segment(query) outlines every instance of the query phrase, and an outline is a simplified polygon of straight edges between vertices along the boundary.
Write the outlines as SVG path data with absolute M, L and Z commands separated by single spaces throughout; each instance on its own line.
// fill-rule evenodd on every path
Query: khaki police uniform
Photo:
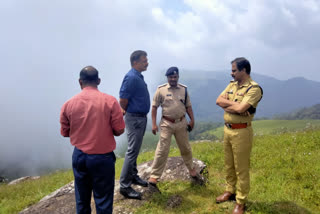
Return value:
M 232 193 L 236 193 L 236 199 L 238 204 L 243 204 L 246 202 L 250 188 L 250 178 L 249 174 L 250 160 L 250 155 L 252 147 L 253 135 L 253 131 L 251 126 L 251 122 L 254 116 L 255 115 L 245 116 L 224 112 L 224 120 L 226 124 L 224 128 L 224 144 L 225 158 L 226 180 L 226 190 Z M 256 108 L 262 96 L 262 92 L 258 84 L 250 78 L 242 85 L 238 86 L 238 82 L 232 81 L 221 94 L 222 95 L 227 94 L 229 100 L 241 103 L 247 103 Z M 243 128 L 242 124 L 247 124 L 247 127 Z M 238 187 L 236 192 L 236 184 L 238 180 Z
M 159 107 L 161 104 L 162 110 L 162 118 L 159 125 L 160 129 L 160 136 L 159 140 L 155 154 L 155 158 L 152 165 L 152 169 L 150 177 L 157 179 L 161 177 L 166 164 L 170 148 L 171 140 L 173 134 L 185 164 L 189 170 L 193 169 L 192 155 L 192 151 L 189 142 L 187 128 L 187 121 L 185 117 L 187 107 L 191 107 L 191 102 L 188 94 L 187 97 L 187 101 L 185 100 L 186 86 L 179 84 L 175 87 L 171 87 L 170 84 L 166 83 L 158 87 L 153 99 L 152 106 Z M 170 121 L 164 118 L 168 118 L 172 121 Z

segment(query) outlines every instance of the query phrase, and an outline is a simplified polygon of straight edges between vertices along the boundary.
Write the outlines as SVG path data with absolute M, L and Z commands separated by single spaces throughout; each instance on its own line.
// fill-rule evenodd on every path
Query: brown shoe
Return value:
M 243 214 L 245 211 L 245 204 L 239 204 L 237 202 L 233 211 L 233 214 Z
M 216 203 L 220 203 L 225 202 L 231 200 L 235 200 L 235 194 L 231 193 L 232 192 L 225 191 L 224 193 L 216 198 Z
M 148 181 L 150 183 L 157 184 L 158 180 L 157 182 L 157 179 L 150 177 Z
M 157 184 L 158 183 L 157 179 L 150 177 L 148 181 L 149 185 L 149 191 L 152 193 L 157 192 L 161 193 L 161 192 L 158 187 Z

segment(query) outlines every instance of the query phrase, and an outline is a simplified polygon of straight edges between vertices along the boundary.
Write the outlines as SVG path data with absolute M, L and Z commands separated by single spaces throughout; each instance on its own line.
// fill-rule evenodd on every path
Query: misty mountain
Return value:
M 30 175 L 38 175 L 55 169 L 71 167 L 71 157 L 73 148 L 70 144 L 69 139 L 61 137 L 59 131 L 60 127 L 59 120 L 60 108 L 65 101 L 81 91 L 77 82 L 78 72 L 67 72 L 62 75 L 58 75 L 53 71 L 41 77 L 41 81 L 37 80 L 37 74 L 30 81 L 30 74 L 24 73 L 15 78 L 16 83 L 12 85 L 10 81 L 5 81 L 2 87 L 6 88 L 0 92 L 2 101 L 0 115 L 2 121 L 0 135 L 0 175 L 9 178 Z M 253 70 L 252 78 L 261 85 L 264 91 L 264 96 L 258 107 L 256 118 L 266 117 L 271 118 L 275 115 L 291 112 L 297 109 L 314 105 L 319 103 L 320 93 L 320 83 L 302 78 L 295 78 L 287 80 L 278 80 L 274 78 L 256 74 Z M 196 121 L 219 122 L 223 121 L 223 111 L 215 103 L 217 97 L 225 88 L 231 79 L 229 71 L 196 71 L 180 69 L 180 83 L 187 85 L 193 105 Z M 113 78 L 108 78 L 106 73 L 101 73 L 103 82 L 99 88 L 102 92 L 108 93 L 118 98 L 118 93 L 122 79 L 127 70 Z M 151 71 L 145 75 L 151 97 L 155 94 L 157 86 L 167 81 L 163 71 Z M 126 145 L 126 135 L 117 138 L 117 147 L 121 149 L 122 145 Z M 151 114 L 149 114 L 148 126 L 151 125 Z M 28 84 L 31 82 L 37 82 L 37 84 Z M 77 69 L 72 67 L 72 71 Z
M 313 119 L 320 119 L 320 104 L 317 104 L 310 107 L 307 107 L 296 110 L 292 112 L 280 115 L 275 116 L 275 119 L 290 120 L 294 120 Z
M 253 80 L 260 84 L 264 92 L 263 99 L 260 101 L 255 118 L 260 118 L 262 117 L 271 118 L 276 115 L 290 112 L 305 107 L 309 107 L 318 103 L 320 99 L 320 82 L 309 80 L 302 77 L 293 78 L 286 80 L 280 80 L 263 75 L 255 74 L 253 70 L 251 76 Z M 195 115 L 198 121 L 223 121 L 223 111 L 215 103 L 217 97 L 225 88 L 231 80 L 230 71 L 218 71 L 214 72 L 204 71 L 194 71 L 189 70 L 180 72 L 180 78 L 179 82 L 187 85 L 191 98 Z

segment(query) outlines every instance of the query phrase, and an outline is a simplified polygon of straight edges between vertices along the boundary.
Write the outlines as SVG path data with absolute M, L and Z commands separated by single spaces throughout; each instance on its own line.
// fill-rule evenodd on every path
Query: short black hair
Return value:
M 131 65 L 133 65 L 134 61 L 138 61 L 139 60 L 141 56 L 147 56 L 147 53 L 145 51 L 141 50 L 137 50 L 135 51 L 131 54 L 130 59 Z
M 82 80 L 83 84 L 98 84 L 99 77 L 98 70 L 92 66 L 85 66 L 80 72 L 80 80 Z
M 235 58 L 232 62 L 231 60 L 231 64 L 236 63 L 238 70 L 241 71 L 244 67 L 245 69 L 247 74 L 250 74 L 251 70 L 251 66 L 249 61 L 246 58 L 242 57 L 237 57 L 239 58 Z

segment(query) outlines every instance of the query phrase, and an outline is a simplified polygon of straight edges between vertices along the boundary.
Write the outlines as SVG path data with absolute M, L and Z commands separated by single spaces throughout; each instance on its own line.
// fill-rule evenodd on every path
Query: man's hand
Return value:
M 226 93 L 223 95 L 218 96 L 217 101 L 216 99 L 216 104 L 222 108 L 226 108 L 232 105 L 233 103 L 230 99 L 229 101 L 228 94 Z
M 188 127 L 189 125 L 191 129 L 189 130 L 192 131 L 194 127 L 194 120 L 195 122 L 194 118 L 193 111 L 191 106 L 189 106 L 186 110 L 188 115 L 190 119 L 189 124 L 188 122 Z
M 156 120 L 157 116 L 157 108 L 159 107 L 155 106 L 152 106 L 152 132 L 155 136 L 157 131 L 158 133 L 158 128 Z
M 155 136 L 158 131 L 158 126 L 157 125 L 153 125 L 152 128 L 152 132 Z
M 228 95 L 228 93 L 225 93 L 222 97 L 228 100 L 229 100 Z
M 191 130 L 189 131 L 192 131 L 194 127 L 194 121 L 193 120 L 189 120 L 191 121 L 187 124 L 191 127 Z
M 113 135 L 115 136 L 119 136 L 124 133 L 124 129 L 120 129 L 122 130 L 113 130 Z
M 120 98 L 119 102 L 123 112 L 123 115 L 125 115 L 128 105 L 128 99 Z
M 122 108 L 123 117 L 126 113 L 126 109 L 125 111 L 122 107 L 121 110 Z

